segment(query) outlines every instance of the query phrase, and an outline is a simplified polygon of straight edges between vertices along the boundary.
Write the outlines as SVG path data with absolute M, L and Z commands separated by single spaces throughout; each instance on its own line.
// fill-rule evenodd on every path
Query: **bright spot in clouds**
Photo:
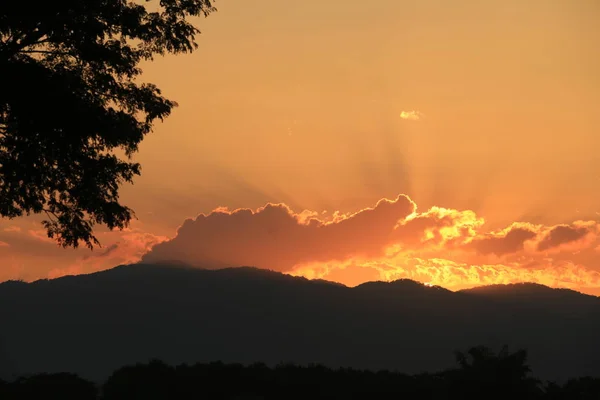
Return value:
M 400 115 L 401 118 L 407 120 L 411 120 L 416 121 L 421 119 L 424 115 L 424 114 L 418 111 L 402 111 Z

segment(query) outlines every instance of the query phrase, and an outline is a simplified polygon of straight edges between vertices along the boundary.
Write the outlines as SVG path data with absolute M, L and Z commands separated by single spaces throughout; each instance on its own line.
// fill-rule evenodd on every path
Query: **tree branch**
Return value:
M 49 209 L 44 208 L 43 210 L 44 212 L 52 222 L 56 222 L 58 219 L 59 218 L 57 214 L 51 210 Z

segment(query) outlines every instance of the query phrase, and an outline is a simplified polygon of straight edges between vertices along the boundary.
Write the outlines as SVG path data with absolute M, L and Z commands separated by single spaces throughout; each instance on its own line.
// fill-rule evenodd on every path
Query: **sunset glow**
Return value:
M 252 265 L 312 279 L 326 279 L 353 286 L 367 281 L 409 279 L 454 290 L 481 285 L 532 282 L 600 295 L 600 135 L 600 101 L 599 2 L 590 1 L 480 1 L 384 0 L 335 2 L 265 0 L 258 2 L 230 0 L 217 3 L 218 12 L 197 22 L 202 31 L 199 50 L 191 55 L 160 58 L 144 66 L 144 79 L 157 85 L 181 105 L 145 139 L 134 159 L 142 164 L 142 176 L 123 190 L 123 202 L 136 211 L 137 218 L 126 231 L 98 231 L 102 249 L 61 249 L 41 229 L 38 216 L 0 221 L 0 281 L 15 279 L 32 280 L 101 271 L 123 263 L 179 261 L 205 269 Z

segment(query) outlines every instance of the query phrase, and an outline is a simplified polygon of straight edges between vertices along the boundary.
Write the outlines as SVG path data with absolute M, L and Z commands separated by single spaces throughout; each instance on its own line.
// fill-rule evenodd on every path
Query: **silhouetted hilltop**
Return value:
M 551 309 L 553 313 L 560 312 L 568 315 L 579 314 L 587 315 L 590 314 L 594 315 L 600 300 L 597 296 L 593 296 L 580 293 L 573 290 L 559 288 L 555 289 L 540 284 L 532 283 L 516 283 L 518 284 L 496 285 L 483 286 L 460 291 L 461 294 L 474 295 L 480 298 L 484 297 L 490 300 L 503 303 L 505 306 L 509 304 L 513 307 L 530 308 L 537 309 L 541 312 L 547 309 Z
M 172 364 L 215 361 L 272 364 L 289 361 L 300 364 L 322 363 L 328 366 L 396 370 L 407 373 L 441 370 L 453 365 L 453 350 L 479 345 L 497 348 L 507 343 L 511 348 L 528 348 L 532 367 L 541 378 L 550 379 L 600 374 L 600 350 L 596 344 L 600 331 L 600 299 L 574 292 L 535 286 L 492 287 L 456 292 L 407 280 L 368 283 L 352 288 L 325 281 L 314 281 L 250 267 L 208 270 L 180 266 L 135 264 L 87 275 L 37 281 L 29 284 L 12 282 L 0 284 L 0 374 L 72 371 L 90 379 L 104 379 L 110 371 L 120 366 L 158 358 Z M 524 296 L 528 292 L 552 294 Z
M 373 289 L 378 290 L 386 290 L 391 289 L 395 290 L 399 289 L 404 291 L 425 292 L 433 290 L 441 290 L 439 289 L 450 292 L 446 289 L 435 286 L 428 286 L 410 279 L 400 279 L 395 281 L 387 282 L 381 281 L 367 282 L 356 286 L 356 289 L 361 290 L 369 290 Z
M 355 287 L 354 290 L 358 292 L 369 293 L 374 296 L 380 296 L 396 298 L 410 296 L 421 296 L 430 298 L 433 296 L 437 297 L 452 296 L 453 292 L 447 289 L 437 286 L 428 286 L 418 282 L 408 279 L 401 279 L 396 281 L 386 282 L 380 281 L 364 283 Z
M 529 298 L 533 297 L 542 298 L 574 298 L 590 300 L 597 300 L 598 297 L 581 293 L 573 290 L 561 288 L 551 288 L 547 286 L 535 283 L 515 283 L 513 284 L 500 284 L 483 286 L 461 290 L 464 293 L 474 293 L 480 295 L 510 298 Z

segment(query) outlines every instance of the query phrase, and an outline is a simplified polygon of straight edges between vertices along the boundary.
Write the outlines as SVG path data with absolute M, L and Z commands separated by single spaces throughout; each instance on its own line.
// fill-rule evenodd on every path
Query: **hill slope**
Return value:
M 571 376 L 600 375 L 600 348 L 596 345 L 600 332 L 600 298 L 538 286 L 496 287 L 454 292 L 405 280 L 390 283 L 374 282 L 351 288 L 323 281 L 313 281 L 258 269 L 242 268 L 211 271 L 174 266 L 137 264 L 88 275 L 25 283 L 9 282 L 0 285 L 0 374 L 69 371 L 93 379 L 103 379 L 112 370 L 123 365 L 158 358 L 170 363 L 222 360 L 226 362 L 309 363 L 377 369 L 384 368 L 410 373 L 439 370 L 453 365 L 453 351 L 481 344 L 498 349 L 502 344 L 528 348 L 534 373 L 544 379 L 559 379 Z

